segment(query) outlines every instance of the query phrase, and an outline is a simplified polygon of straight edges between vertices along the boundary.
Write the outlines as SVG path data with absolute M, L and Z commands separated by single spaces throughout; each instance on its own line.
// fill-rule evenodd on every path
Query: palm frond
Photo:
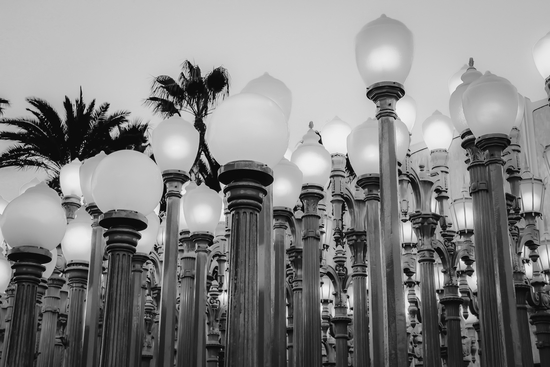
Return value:
M 10 102 L 6 99 L 2 98 L 0 98 L 0 116 L 2 116 L 4 111 L 5 107 L 10 106 Z

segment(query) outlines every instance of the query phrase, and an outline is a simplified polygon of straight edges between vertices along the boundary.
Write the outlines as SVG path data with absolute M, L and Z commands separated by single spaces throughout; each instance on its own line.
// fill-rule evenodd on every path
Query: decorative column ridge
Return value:
M 132 257 L 132 269 L 133 295 L 131 336 L 130 345 L 130 366 L 138 366 L 141 362 L 143 342 L 143 332 L 145 325 L 145 291 L 142 287 L 142 282 L 143 266 L 150 258 L 148 254 L 137 252 Z
M 85 301 L 85 295 L 88 276 L 88 262 L 80 261 L 70 261 L 65 268 L 65 274 L 67 275 L 69 288 L 69 309 L 67 325 L 67 336 L 68 344 L 65 352 L 64 365 L 68 367 L 80 364 L 81 362 L 82 344 Z
M 376 117 L 379 121 L 383 117 L 391 117 L 395 120 L 398 116 L 395 112 L 395 102 L 400 99 L 406 94 L 403 86 L 401 83 L 389 81 L 384 81 L 373 84 L 367 88 L 366 97 L 376 103 L 379 102 L 378 107 L 379 109 Z
M 54 351 L 55 335 L 57 327 L 57 321 L 61 306 L 60 297 L 60 290 L 66 282 L 65 278 L 61 277 L 59 273 L 55 272 L 48 280 L 48 289 L 44 297 L 42 309 L 42 329 L 40 334 L 39 353 L 37 363 L 37 367 L 55 367 L 53 363 L 54 355 Z

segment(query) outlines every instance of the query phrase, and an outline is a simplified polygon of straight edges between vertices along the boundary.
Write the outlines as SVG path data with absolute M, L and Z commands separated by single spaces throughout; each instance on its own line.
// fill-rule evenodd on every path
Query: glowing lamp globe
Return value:
M 461 198 L 456 199 L 451 203 L 450 207 L 451 219 L 456 231 L 459 233 L 469 233 L 473 232 L 474 228 L 473 207 L 472 198 L 467 195 L 467 191 L 463 190 Z
M 174 116 L 159 123 L 152 133 L 151 143 L 156 162 L 162 171 L 173 170 L 179 170 L 188 172 L 191 168 L 197 155 L 199 144 L 199 133 L 191 123 L 177 116 Z
M 411 31 L 401 22 L 383 15 L 381 17 L 365 25 L 356 36 L 355 47 L 356 61 L 359 72 L 367 87 L 378 82 L 393 82 L 404 83 L 410 71 L 413 58 L 413 37 Z
M 137 151 L 129 150 L 121 150 L 110 154 L 101 161 L 96 168 L 92 178 L 92 192 L 94 201 L 101 211 L 105 213 L 112 210 L 126 210 L 138 212 L 145 216 L 152 212 L 160 200 L 163 192 L 163 182 L 162 175 L 158 166 L 146 155 Z
M 58 252 L 57 247 L 51 250 L 50 249 L 51 259 L 48 263 L 44 264 L 42 264 L 46 267 L 42 275 L 43 278 L 48 279 L 53 273 L 57 264 L 58 256 Z
M 533 55 L 536 66 L 539 72 L 544 79 L 550 78 L 550 32 L 549 32 L 535 44 L 533 51 Z
M 432 115 L 426 119 L 422 125 L 423 137 L 427 146 L 430 151 L 439 150 L 448 150 L 451 144 L 453 137 L 453 126 L 450 118 L 442 114 L 438 111 L 435 111 Z
M 327 277 L 322 278 L 322 282 L 320 291 L 320 295 L 322 300 L 328 300 L 332 299 L 333 287 L 331 280 Z
M 449 80 L 448 84 L 449 90 L 449 94 L 452 95 L 458 86 L 463 83 L 462 78 L 462 76 L 468 68 L 468 64 L 464 64 L 457 72 L 453 74 Z
M 478 138 L 488 134 L 502 134 L 509 135 L 511 130 L 515 123 L 519 104 L 517 89 L 507 80 L 487 72 L 483 76 L 472 82 L 463 95 L 463 107 L 468 125 L 474 135 Z
M 72 261 L 83 261 L 90 262 L 92 243 L 92 220 L 90 216 L 87 212 L 84 207 L 80 207 L 76 212 L 76 217 L 68 225 L 64 236 L 61 242 L 63 253 L 67 262 Z
M 79 171 L 80 179 L 80 183 L 85 202 L 88 204 L 94 203 L 94 199 L 92 193 L 92 180 L 93 174 L 97 166 L 107 155 L 102 151 L 94 156 L 83 161 Z
M 65 165 L 61 168 L 59 178 L 61 190 L 64 196 L 82 197 L 82 191 L 80 181 L 80 168 L 82 164 L 78 159 L 75 159 L 69 163 Z
M 539 247 L 538 248 L 540 265 L 543 271 L 550 271 L 550 234 L 546 231 L 542 236 Z
M 289 88 L 280 80 L 273 77 L 267 72 L 261 76 L 250 81 L 243 89 L 240 93 L 255 93 L 269 98 L 275 102 L 280 107 L 286 118 L 287 122 L 291 113 L 292 103 L 292 94 Z
M 272 167 L 280 161 L 288 146 L 289 130 L 285 115 L 274 101 L 264 96 L 253 93 L 242 93 L 228 98 L 214 110 L 211 116 L 209 127 L 206 134 L 206 141 L 214 158 L 222 165 L 235 161 L 247 160 L 259 162 Z
M 40 184 L 40 180 L 37 179 L 39 178 L 33 178 L 32 180 L 24 184 L 20 187 L 19 194 L 20 195 L 27 191 L 28 189 L 37 185 Z
M 44 182 L 38 185 L 30 188 L 26 192 L 12 200 L 7 206 L 3 215 L 2 227 L 1 229 L 7 243 L 12 247 L 30 246 L 41 247 L 50 250 L 54 249 L 60 242 L 64 235 L 67 226 L 65 212 L 61 205 L 61 200 L 56 192 L 48 187 Z
M 345 155 L 347 152 L 347 137 L 352 130 L 348 123 L 345 122 L 338 117 L 334 117 L 331 121 L 324 125 L 320 132 L 322 138 L 323 144 L 327 150 L 331 154 L 337 154 L 337 153 Z
M 328 182 L 331 170 L 332 162 L 330 153 L 326 150 L 324 146 L 319 143 L 319 137 L 313 129 L 313 124 L 310 122 L 310 128 L 303 138 L 303 143 L 299 145 L 292 155 L 291 162 L 297 165 L 297 166 L 303 174 L 302 184 L 313 184 L 323 186 Z
M 514 126 L 519 127 L 523 121 L 524 117 L 525 107 L 525 97 L 518 93 L 518 109 Z
M 415 100 L 408 94 L 403 97 L 397 101 L 396 106 L 396 113 L 398 117 L 406 126 L 409 132 L 412 132 L 414 125 L 416 121 L 417 113 L 417 109 Z
M 1 196 L 0 197 L 0 215 L 3 214 L 3 213 L 9 202 L 6 200 Z
M 303 175 L 297 165 L 284 158 L 273 168 L 273 174 L 274 178 L 273 187 L 273 206 L 278 207 L 283 207 L 292 208 L 295 206 L 300 194 L 302 185 Z
M 406 125 L 399 118 L 394 121 L 395 138 L 396 158 L 398 162 L 404 162 L 410 146 L 410 133 Z
M 541 179 L 533 177 L 530 173 L 526 173 L 522 179 L 520 183 L 520 195 L 521 199 L 522 213 L 527 214 L 531 214 L 538 215 L 542 214 L 543 210 L 543 200 L 545 192 L 545 187 L 543 182 Z
M 161 246 L 159 247 L 164 247 L 166 235 L 166 221 L 163 221 L 160 225 L 158 229 L 156 240 L 157 245 Z
M 461 133 L 470 128 L 469 127 L 464 114 L 463 105 L 463 95 L 471 83 L 483 75 L 472 66 L 463 73 L 461 79 L 462 83 L 458 85 L 452 93 L 449 102 L 449 108 L 451 120 L 456 130 Z
M 12 275 L 12 269 L 10 264 L 8 260 L 2 255 L 0 255 L 0 293 L 4 293 L 7 288 L 10 282 Z
M 349 160 L 357 176 L 361 176 L 367 174 L 380 174 L 379 161 L 378 123 L 377 120 L 370 118 L 353 129 L 347 139 L 347 145 Z
M 401 222 L 401 231 L 400 235 L 402 244 L 414 244 L 418 243 L 418 239 L 416 235 L 415 231 L 410 221 L 405 221 L 407 222 Z
M 160 226 L 160 221 L 158 215 L 154 212 L 152 212 L 146 216 L 148 223 L 147 228 L 141 232 L 141 236 L 136 247 L 136 253 L 140 253 L 149 254 L 152 250 L 157 240 L 158 235 Z
M 183 201 L 183 209 L 187 223 L 191 232 L 207 232 L 214 233 L 220 217 L 220 212 L 223 205 L 222 200 L 218 193 L 204 185 L 200 185 L 192 190 L 188 190 Z

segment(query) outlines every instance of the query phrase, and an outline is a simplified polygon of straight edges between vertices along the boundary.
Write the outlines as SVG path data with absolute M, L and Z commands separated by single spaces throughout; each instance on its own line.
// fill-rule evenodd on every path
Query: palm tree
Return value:
M 15 143 L 0 154 L 0 168 L 13 167 L 24 169 L 33 168 L 45 170 L 49 177 L 49 183 L 52 188 L 59 189 L 58 178 L 61 167 L 75 159 L 83 160 L 92 157 L 103 150 L 107 153 L 123 149 L 136 149 L 143 152 L 148 143 L 147 136 L 147 125 L 137 121 L 129 122 L 128 117 L 130 113 L 126 111 L 117 111 L 109 114 L 109 103 L 104 103 L 97 107 L 94 99 L 88 105 L 84 102 L 81 88 L 79 98 L 75 99 L 74 103 L 66 96 L 63 104 L 65 115 L 63 119 L 47 101 L 33 97 L 25 99 L 33 107 L 26 109 L 34 116 L 30 117 L 0 119 L 0 124 L 4 124 L 6 128 L 0 131 L 0 140 L 10 141 Z
M 182 70 L 177 81 L 168 75 L 162 75 L 155 77 L 151 90 L 151 95 L 145 100 L 145 104 L 151 106 L 154 112 L 166 118 L 176 115 L 181 116 L 182 111 L 190 113 L 194 116 L 194 125 L 198 132 L 200 137 L 198 155 L 191 170 L 196 179 L 203 180 L 206 185 L 217 191 L 221 190 L 217 177 L 218 170 L 220 166 L 211 154 L 205 140 L 206 127 L 204 120 L 213 110 L 219 100 L 229 95 L 229 75 L 226 69 L 222 67 L 215 68 L 203 77 L 200 67 L 187 60 L 182 65 Z
M 4 108 L 10 105 L 9 101 L 5 99 L 1 98 L 0 99 L 0 116 L 4 115 L 3 114 L 3 110 L 6 109 Z

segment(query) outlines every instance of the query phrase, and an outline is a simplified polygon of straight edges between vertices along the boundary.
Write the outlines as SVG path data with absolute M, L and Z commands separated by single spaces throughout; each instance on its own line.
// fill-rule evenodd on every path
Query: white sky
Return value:
M 473 56 L 478 70 L 491 72 L 509 79 L 522 94 L 534 101 L 545 97 L 542 78 L 537 71 L 532 58 L 532 46 L 550 30 L 550 1 L 348 1 L 198 1 L 58 1 L 43 1 L 3 1 L 0 7 L 0 96 L 9 99 L 12 106 L 5 111 L 5 117 L 27 116 L 25 97 L 34 96 L 46 99 L 61 112 L 63 96 L 78 97 L 79 86 L 83 87 L 85 101 L 110 102 L 113 110 L 126 109 L 145 120 L 160 121 L 141 103 L 148 95 L 153 75 L 167 74 L 176 77 L 185 58 L 195 62 L 206 72 L 217 66 L 225 66 L 231 74 L 232 93 L 238 93 L 248 81 L 266 72 L 286 83 L 293 93 L 293 108 L 289 122 L 291 129 L 290 146 L 294 146 L 307 129 L 307 124 L 311 119 L 319 129 L 336 115 L 354 127 L 374 114 L 374 106 L 365 96 L 365 88 L 355 65 L 354 38 L 363 25 L 384 13 L 407 24 L 415 36 L 415 60 L 405 88 L 418 104 L 417 126 L 413 132 L 413 143 L 421 141 L 421 123 L 436 110 L 448 115 L 448 78 Z M 3 170 L 0 174 L 0 194 L 9 200 L 17 194 L 18 186 L 30 177 Z

